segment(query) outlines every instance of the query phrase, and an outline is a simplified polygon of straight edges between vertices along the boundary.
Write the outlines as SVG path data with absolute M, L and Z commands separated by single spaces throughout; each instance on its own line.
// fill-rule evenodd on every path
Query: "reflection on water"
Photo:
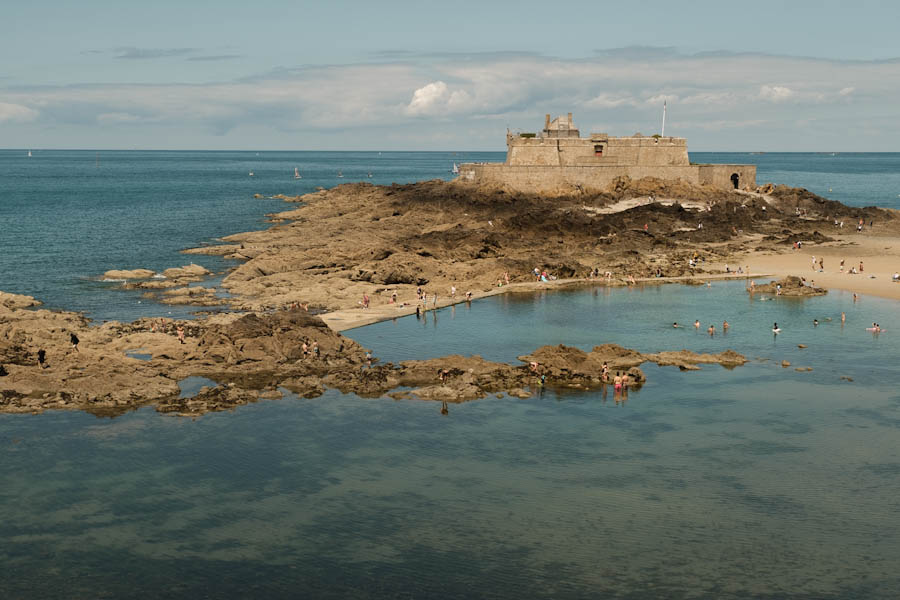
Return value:
M 532 398 L 493 397 L 443 408 L 440 403 L 389 399 L 365 400 L 331 391 L 311 401 L 289 397 L 190 420 L 158 415 L 148 408 L 108 421 L 77 413 L 0 417 L 1 476 L 0 587 L 6 597 L 42 598 L 162 596 L 505 598 L 625 597 L 714 598 L 776 597 L 894 598 L 900 582 L 895 570 L 900 558 L 900 394 L 896 393 L 895 343 L 888 333 L 875 340 L 857 324 L 882 320 L 895 305 L 865 300 L 856 308 L 838 294 L 782 311 L 779 302 L 752 303 L 723 286 L 506 297 L 439 312 L 437 328 L 411 317 L 352 332 L 384 360 L 462 351 L 508 360 L 543 343 L 615 341 L 644 350 L 747 348 L 755 362 L 730 372 L 715 365 L 689 374 L 645 364 L 648 383 L 625 401 L 608 389 L 588 393 L 548 389 Z M 727 336 L 669 329 L 672 321 L 691 323 L 693 318 L 733 324 Z M 756 330 L 752 324 L 776 321 L 785 329 L 773 347 L 769 329 Z M 847 327 L 820 322 L 835 311 L 848 313 Z M 784 357 L 815 369 L 803 374 L 779 365 Z M 819 328 L 803 327 L 819 314 Z M 855 376 L 852 383 L 838 380 L 843 372 Z

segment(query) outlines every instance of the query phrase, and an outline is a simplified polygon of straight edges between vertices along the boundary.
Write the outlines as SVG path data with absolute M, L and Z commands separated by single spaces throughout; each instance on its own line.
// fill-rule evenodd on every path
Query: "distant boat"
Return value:
M 457 163 L 453 163 L 453 165 L 451 171 L 452 174 L 459 174 L 459 168 Z
M 367 177 L 370 178 L 374 177 L 373 176 L 371 171 L 367 173 Z
M 254 176 L 254 172 L 252 171 L 250 171 L 249 174 L 250 177 L 253 177 Z
M 295 167 L 294 174 L 294 179 L 300 179 L 302 178 L 301 175 L 300 175 L 297 167 Z
M 27 157 L 32 157 L 32 152 L 29 150 L 27 153 Z
M 342 171 L 338 171 L 337 177 L 339 178 L 343 178 L 344 177 L 342 173 Z

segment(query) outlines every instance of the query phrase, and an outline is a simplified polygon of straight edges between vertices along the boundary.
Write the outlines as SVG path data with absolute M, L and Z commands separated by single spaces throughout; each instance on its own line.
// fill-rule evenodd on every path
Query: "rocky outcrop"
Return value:
M 41 302 L 30 296 L 25 295 L 13 294 L 0 291 L 0 307 L 8 309 L 28 308 L 30 307 L 39 306 Z
M 729 262 L 734 256 L 761 247 L 783 251 L 785 236 L 795 234 L 801 239 L 828 239 L 817 232 L 833 226 L 828 219 L 857 212 L 836 203 L 826 205 L 799 189 L 794 196 L 774 188 L 767 190 L 775 195 L 728 190 L 673 181 L 622 178 L 603 192 L 569 194 L 554 198 L 440 181 L 421 182 L 408 185 L 376 186 L 364 183 L 348 184 L 302 196 L 301 205 L 274 216 L 282 222 L 265 230 L 226 236 L 221 246 L 207 246 L 190 252 L 221 255 L 244 261 L 225 277 L 223 285 L 232 295 L 230 306 L 240 310 L 264 310 L 300 302 L 332 311 L 357 307 L 365 294 L 376 304 L 386 305 L 395 293 L 399 302 L 414 302 L 417 287 L 445 298 L 452 286 L 477 293 L 493 289 L 508 274 L 512 283 L 531 281 L 534 267 L 560 278 L 585 277 L 593 270 L 612 273 L 611 286 L 630 277 L 675 276 L 704 273 L 703 264 Z M 705 262 L 691 269 L 688 261 L 697 252 Z M 797 217 L 797 201 L 808 213 L 802 220 Z
M 216 306 L 226 304 L 226 300 L 219 296 L 215 288 L 198 287 L 186 287 L 174 289 L 167 289 L 158 300 L 164 304 L 188 304 L 200 306 Z
M 183 281 L 194 280 L 198 280 L 198 281 L 211 274 L 206 268 L 192 263 L 192 264 L 177 268 L 170 268 L 163 271 L 162 275 L 169 279 L 174 279 Z
M 738 354 L 698 355 L 688 352 L 644 354 L 612 344 L 599 345 L 590 352 L 567 346 L 545 346 L 519 359 L 525 363 L 514 365 L 455 355 L 435 359 L 405 361 L 399 364 L 379 364 L 358 343 L 331 330 L 320 318 L 300 309 L 262 314 L 222 314 L 195 321 L 174 321 L 167 319 L 143 319 L 127 324 L 111 322 L 95 328 L 79 314 L 2 308 L 0 317 L 0 412 L 37 412 L 50 409 L 81 409 L 100 415 L 115 415 L 152 403 L 159 411 L 187 415 L 230 409 L 259 399 L 280 397 L 279 387 L 307 397 L 319 396 L 328 387 L 366 397 L 379 397 L 399 387 L 412 389 L 404 394 L 426 400 L 462 402 L 498 393 L 524 398 L 540 386 L 588 389 L 609 383 L 602 378 L 602 364 L 607 361 L 610 371 L 627 370 L 635 386 L 646 380 L 638 365 L 647 360 L 680 366 L 699 363 L 741 364 L 744 358 Z M 189 397 L 182 397 L 178 382 L 189 376 L 202 376 L 217 383 Z M 72 333 L 80 340 L 76 349 L 72 344 Z
M 102 276 L 107 279 L 148 279 L 152 277 L 156 274 L 155 271 L 147 269 L 135 269 L 131 270 L 108 270 Z
M 772 281 L 766 284 L 757 285 L 748 289 L 752 293 L 769 293 L 789 297 L 799 297 L 818 296 L 827 294 L 827 290 L 823 288 L 815 287 L 807 283 L 805 278 L 794 276 L 788 276 L 778 281 Z

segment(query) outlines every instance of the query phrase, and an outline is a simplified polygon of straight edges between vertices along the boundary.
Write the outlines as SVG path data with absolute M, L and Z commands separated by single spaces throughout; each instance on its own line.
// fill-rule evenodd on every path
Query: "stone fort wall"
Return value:
M 680 179 L 691 184 L 709 184 L 724 188 L 739 188 L 756 187 L 756 165 L 724 165 L 720 164 L 663 166 L 583 165 L 557 166 L 553 165 L 509 165 L 501 163 L 467 163 L 460 165 L 459 181 L 501 187 L 521 192 L 556 193 L 574 190 L 578 188 L 598 191 L 604 189 L 618 177 L 627 176 L 636 179 L 651 177 L 663 179 Z M 732 178 L 736 175 L 737 182 Z
M 572 137 L 568 138 L 525 138 L 514 135 L 507 135 L 507 165 L 514 166 L 533 165 L 556 166 L 689 166 L 686 140 L 682 138 L 665 137 L 661 138 L 647 137 L 618 138 L 610 137 L 605 134 L 592 134 L 589 138 Z

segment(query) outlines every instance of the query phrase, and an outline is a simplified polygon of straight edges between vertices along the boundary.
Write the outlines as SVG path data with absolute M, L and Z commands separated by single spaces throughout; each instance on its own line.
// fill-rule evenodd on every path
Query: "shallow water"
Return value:
M 868 321 L 888 322 L 897 304 L 868 297 L 857 303 L 841 293 L 800 301 L 750 301 L 738 281 L 705 288 L 671 286 L 502 296 L 439 311 L 424 323 L 409 317 L 349 332 L 384 360 L 478 352 L 491 359 L 510 360 L 547 342 L 584 346 L 610 341 L 648 351 L 685 347 L 704 352 L 732 347 L 755 360 L 732 371 L 710 365 L 695 373 L 645 365 L 649 383 L 623 400 L 610 393 L 545 393 L 526 400 L 493 398 L 452 406 L 444 418 L 432 402 L 361 399 L 332 392 L 311 401 L 287 397 L 193 420 L 162 416 L 147 408 L 110 421 L 75 412 L 1 417 L 0 508 L 0 588 L 10 597 L 255 596 L 276 597 L 523 598 L 609 597 L 734 598 L 895 598 L 900 581 L 895 569 L 900 557 L 900 394 L 896 393 L 898 337 L 891 332 L 874 337 L 863 330 Z M 670 328 L 672 322 L 694 320 L 733 323 L 727 337 Z M 812 319 L 838 315 L 844 310 L 849 321 L 812 326 Z M 783 359 L 815 368 L 809 374 L 779 367 Z M 776 339 L 768 329 L 776 319 L 784 330 Z

